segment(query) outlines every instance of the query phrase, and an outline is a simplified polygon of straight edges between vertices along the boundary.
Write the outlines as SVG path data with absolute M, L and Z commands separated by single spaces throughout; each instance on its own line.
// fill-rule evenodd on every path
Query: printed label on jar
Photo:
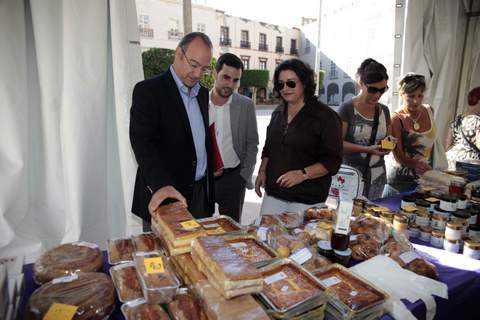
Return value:
M 417 215 L 415 221 L 416 224 L 420 226 L 428 226 L 430 222 L 429 217 L 427 216 L 421 216 Z
M 477 219 L 477 215 L 472 215 L 468 220 L 469 225 L 476 224 Z
M 321 280 L 320 279 L 320 283 L 326 288 L 330 287 L 331 286 L 335 285 L 342 282 L 340 279 L 334 276 L 328 278 Z
M 264 281 L 267 285 L 269 285 L 276 282 L 287 278 L 287 275 L 283 272 L 279 272 L 265 278 Z
M 421 230 L 420 235 L 420 240 L 427 242 L 431 241 L 430 240 L 431 234 L 428 232 L 422 232 Z
M 264 242 L 267 241 L 267 236 L 268 228 L 266 227 L 260 227 L 257 231 L 257 237 L 259 240 Z
M 467 202 L 466 200 L 462 201 L 464 200 L 458 200 L 457 205 L 457 209 L 466 209 L 467 207 Z
M 405 264 L 409 264 L 412 261 L 420 257 L 419 256 L 415 251 L 409 251 L 402 253 L 399 257 Z
M 471 229 L 469 231 L 469 236 L 474 237 L 480 237 L 480 231 L 476 231 Z
M 463 253 L 466 256 L 473 259 L 479 260 L 480 258 L 480 250 L 474 250 L 466 246 L 464 246 Z
M 460 248 L 460 244 L 458 243 L 452 243 L 448 241 L 445 238 L 444 243 L 444 249 L 447 251 L 455 253 L 458 253 Z
M 462 230 L 458 230 L 452 229 L 448 227 L 447 227 L 445 231 L 445 238 L 447 238 L 451 240 L 458 240 L 460 239 L 462 234 Z
M 446 221 L 444 220 L 432 220 L 431 223 L 432 228 L 438 230 L 445 230 L 446 225 Z
M 312 254 L 308 248 L 304 248 L 302 249 L 291 255 L 290 254 L 290 259 L 291 259 L 297 263 L 297 264 L 301 265 L 307 261 L 312 258 Z
M 439 238 L 437 237 L 431 236 L 430 241 L 431 245 L 438 248 L 442 248 L 443 244 L 443 238 Z
M 440 209 L 452 212 L 452 211 L 456 211 L 457 207 L 457 206 L 456 202 L 449 202 L 441 200 L 440 203 Z

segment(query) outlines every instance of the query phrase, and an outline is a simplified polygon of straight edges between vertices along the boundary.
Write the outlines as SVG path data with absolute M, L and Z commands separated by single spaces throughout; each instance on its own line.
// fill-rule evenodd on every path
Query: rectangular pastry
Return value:
M 148 304 L 143 298 L 138 300 L 134 300 L 122 305 L 121 310 L 126 320 L 169 320 L 168 314 L 164 310 L 160 305 L 156 304 Z
M 155 225 L 159 231 L 163 231 L 166 239 L 176 247 L 180 247 L 189 245 L 191 241 L 197 237 L 202 236 L 206 234 L 203 228 L 196 221 L 188 210 L 179 201 L 171 204 L 160 206 L 152 217 L 152 225 Z
M 273 249 L 268 248 L 264 243 L 260 242 L 253 238 L 241 237 L 237 238 L 226 239 L 227 243 L 232 247 L 235 252 L 247 260 L 248 262 L 253 263 L 269 260 L 277 257 L 277 255 Z
M 201 224 L 205 231 L 207 235 L 220 235 L 228 233 L 235 232 L 243 231 L 243 228 L 235 221 L 231 218 L 227 216 L 220 215 L 215 217 L 206 218 L 197 220 L 197 222 Z
M 133 240 L 126 238 L 125 239 L 119 238 L 114 239 L 108 240 L 108 247 L 107 245 L 108 252 L 108 256 L 109 264 L 116 264 L 125 262 L 132 261 L 132 254 L 134 250 Z
M 158 237 L 152 232 L 147 232 L 132 236 L 132 240 L 134 244 L 135 250 L 136 251 L 146 251 L 144 252 L 153 251 L 157 251 L 161 249 L 161 246 Z

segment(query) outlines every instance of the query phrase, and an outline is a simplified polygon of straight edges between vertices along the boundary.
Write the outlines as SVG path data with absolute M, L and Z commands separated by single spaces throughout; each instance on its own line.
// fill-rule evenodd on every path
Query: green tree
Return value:
M 142 57 L 143 67 L 145 79 L 147 79 L 160 74 L 166 71 L 171 64 L 173 63 L 175 54 L 175 50 L 159 48 L 152 48 L 142 53 Z
M 244 70 L 240 82 L 241 87 L 253 88 L 253 95 L 252 97 L 253 101 L 256 101 L 256 93 L 258 88 L 267 88 L 269 79 L 269 70 L 256 70 L 250 69 L 252 70 Z
M 203 75 L 202 79 L 200 81 L 201 84 L 206 87 L 210 90 L 213 88 L 214 84 L 214 78 L 213 74 L 217 60 L 214 56 L 210 64 L 210 69 L 213 71 L 209 74 Z

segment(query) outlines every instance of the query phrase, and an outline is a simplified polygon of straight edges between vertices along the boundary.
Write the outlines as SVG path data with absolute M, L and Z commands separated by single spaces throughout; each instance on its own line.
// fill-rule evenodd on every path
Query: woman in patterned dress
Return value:
M 455 170 L 457 161 L 466 160 L 480 160 L 480 87 L 476 87 L 469 92 L 468 97 L 468 110 L 462 115 L 458 115 L 451 124 L 448 133 L 446 142 L 448 166 L 450 170 Z
M 387 184 L 383 193 L 384 197 L 389 196 L 408 191 L 414 190 L 417 185 L 416 179 L 425 172 L 432 169 L 432 153 L 435 140 L 437 137 L 437 130 L 434 121 L 433 110 L 430 106 L 422 104 L 426 87 L 425 79 L 423 75 L 408 73 L 399 81 L 399 93 L 403 103 L 399 111 L 395 112 L 392 118 L 392 134 L 397 140 L 397 144 L 393 152 L 394 158 L 392 165 L 387 171 Z
M 370 58 L 363 61 L 357 71 L 358 82 L 361 90 L 359 94 L 341 105 L 338 112 L 342 120 L 343 150 L 344 154 L 342 163 L 353 167 L 360 171 L 363 175 L 364 186 L 363 195 L 371 200 L 380 198 L 386 181 L 386 174 L 384 157 L 388 152 L 380 149 L 380 141 L 391 134 L 390 115 L 388 108 L 384 104 L 379 103 L 379 99 L 388 88 L 387 84 L 388 76 L 385 67 L 380 63 Z M 372 145 L 370 142 L 374 125 L 374 120 L 376 112 L 378 112 L 378 119 L 377 130 Z

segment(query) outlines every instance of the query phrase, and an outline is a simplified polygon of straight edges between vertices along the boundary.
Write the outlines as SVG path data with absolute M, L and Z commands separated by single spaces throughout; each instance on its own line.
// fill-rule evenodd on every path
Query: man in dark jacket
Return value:
M 204 74 L 210 71 L 210 63 L 212 56 L 212 45 L 208 36 L 199 32 L 193 32 L 185 36 L 180 42 L 176 49 L 174 62 L 166 72 L 159 76 L 139 82 L 134 88 L 130 123 L 130 140 L 138 165 L 132 208 L 132 212 L 149 223 L 151 213 L 168 197 L 186 203 L 190 212 L 197 218 L 210 216 L 214 210 L 214 195 L 211 144 L 208 128 L 208 90 L 200 85 L 199 81 Z

